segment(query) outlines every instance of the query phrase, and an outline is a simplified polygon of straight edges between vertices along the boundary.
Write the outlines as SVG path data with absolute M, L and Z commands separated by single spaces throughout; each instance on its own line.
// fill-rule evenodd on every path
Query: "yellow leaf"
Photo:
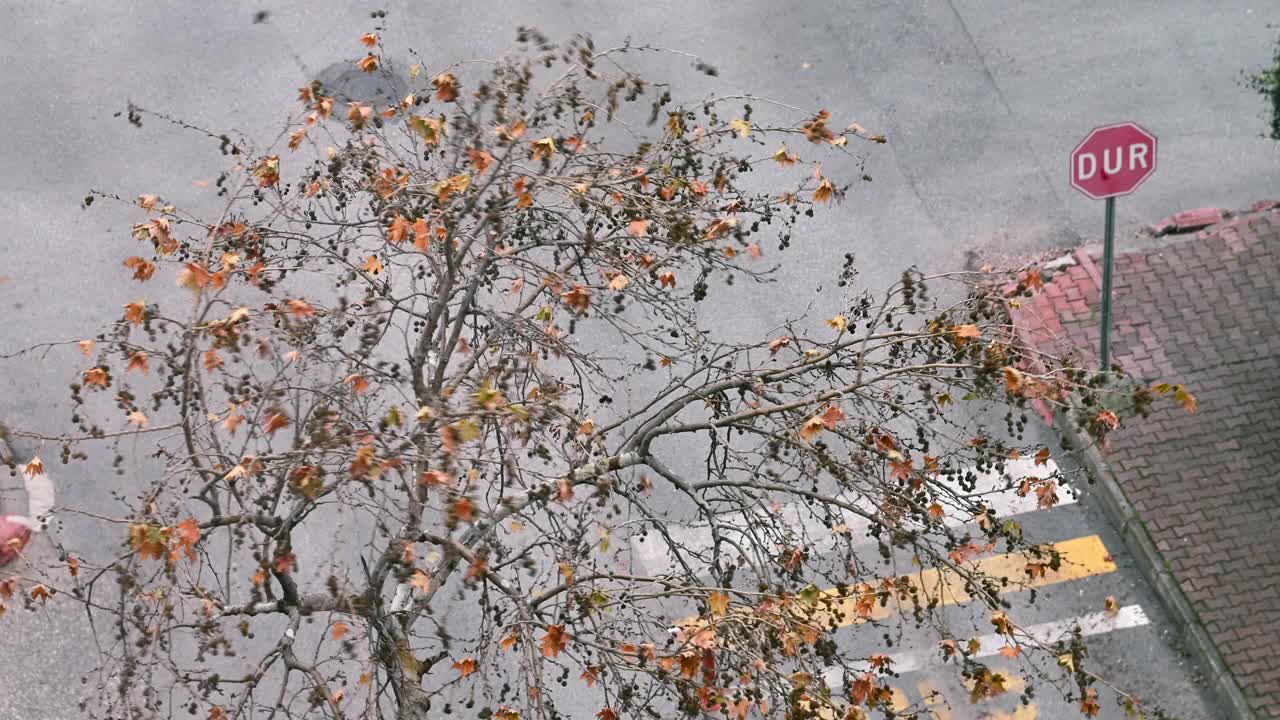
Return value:
M 135 410 L 127 415 L 128 423 L 138 426 L 140 428 L 146 428 L 149 423 L 147 416 L 140 410 Z
M 556 154 L 556 147 L 554 139 L 550 137 L 546 137 L 532 142 L 533 152 L 532 156 L 534 160 L 549 159 Z
M 743 119 L 735 119 L 730 122 L 730 126 L 733 131 L 737 132 L 741 138 L 747 138 L 750 134 L 752 130 L 752 124 L 750 121 Z
M 378 274 L 384 271 L 384 266 L 381 260 L 375 256 L 372 255 L 368 257 L 364 266 L 365 271 L 371 274 Z

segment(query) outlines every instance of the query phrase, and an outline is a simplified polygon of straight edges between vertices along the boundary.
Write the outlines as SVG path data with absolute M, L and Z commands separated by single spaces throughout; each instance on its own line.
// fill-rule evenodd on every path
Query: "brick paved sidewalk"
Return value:
M 1171 401 L 1158 402 L 1148 419 L 1132 418 L 1113 434 L 1102 456 L 1208 634 L 1259 718 L 1280 718 L 1280 564 L 1280 207 L 1258 203 L 1255 210 L 1193 234 L 1145 239 L 1143 249 L 1116 255 L 1112 357 L 1136 378 L 1149 382 L 1183 383 L 1198 397 L 1199 411 L 1193 416 Z M 1101 247 L 1087 246 L 1074 251 L 1075 264 L 1059 268 L 1040 294 L 1026 303 L 1016 319 L 1023 334 L 1044 351 L 1091 348 L 1089 359 L 1097 366 Z

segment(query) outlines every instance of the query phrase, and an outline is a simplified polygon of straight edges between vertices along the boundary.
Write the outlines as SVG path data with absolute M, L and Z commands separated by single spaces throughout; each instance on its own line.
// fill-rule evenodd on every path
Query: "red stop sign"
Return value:
M 1154 135 L 1132 122 L 1127 122 L 1095 128 L 1071 153 L 1071 186 L 1092 198 L 1099 199 L 1130 194 L 1155 170 L 1157 141 Z

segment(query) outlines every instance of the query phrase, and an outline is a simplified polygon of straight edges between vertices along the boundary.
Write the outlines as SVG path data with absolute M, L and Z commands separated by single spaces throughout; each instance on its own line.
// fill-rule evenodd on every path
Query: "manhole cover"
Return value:
M 367 73 L 358 69 L 353 62 L 337 62 L 320 71 L 315 79 L 321 83 L 324 93 L 343 103 L 358 102 L 377 107 L 397 103 L 408 94 L 408 83 L 393 70 L 381 70 L 371 73 Z

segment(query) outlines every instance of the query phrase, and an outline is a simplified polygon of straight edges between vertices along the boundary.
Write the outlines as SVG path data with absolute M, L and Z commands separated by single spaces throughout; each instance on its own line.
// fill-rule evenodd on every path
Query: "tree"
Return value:
M 147 289 L 169 277 L 184 289 L 176 300 L 134 300 L 98 337 L 78 342 L 86 367 L 72 387 L 75 431 L 38 438 L 68 461 L 87 458 L 86 442 L 156 459 L 120 532 L 125 551 L 112 558 L 82 547 L 57 568 L 27 568 L 3 587 L 40 601 L 84 602 L 101 646 L 101 717 L 246 717 L 425 718 L 461 706 L 480 717 L 545 718 L 588 701 L 600 719 L 686 715 L 862 718 L 888 711 L 894 678 L 886 655 L 841 653 L 832 637 L 840 625 L 880 638 L 883 625 L 936 623 L 938 592 L 963 593 L 987 607 L 1011 646 L 1066 659 L 1054 681 L 1094 714 L 1097 689 L 1078 638 L 1046 644 L 1019 631 L 1000 601 L 1061 561 L 967 491 L 974 468 L 998 470 L 1019 453 L 1044 459 L 1049 451 L 1021 443 L 1028 401 L 1097 403 L 1092 376 L 1032 355 L 1008 329 L 1009 294 L 981 273 L 928 277 L 912 269 L 882 295 L 854 291 L 851 257 L 821 314 L 747 341 L 730 338 L 706 309 L 714 281 L 764 284 L 805 217 L 848 193 L 815 160 L 886 141 L 855 123 L 838 131 L 831 116 L 736 95 L 679 104 L 668 86 L 647 81 L 623 64 L 637 53 L 669 58 L 670 51 L 631 45 L 600 51 L 584 36 L 560 46 L 524 29 L 515 52 L 494 62 L 407 68 L 414 92 L 394 107 L 340 106 L 319 82 L 303 88 L 284 149 L 213 135 L 234 164 L 218 182 L 221 211 L 210 219 L 144 194 L 125 269 Z M 941 644 L 981 700 L 1004 687 L 959 637 Z M 991 577 L 970 559 L 994 547 L 1027 555 L 1023 577 Z M 774 517 L 777 504 L 794 503 L 829 536 L 817 539 Z M 373 74 L 394 72 L 373 32 L 358 67 Z M 886 562 L 904 556 L 936 572 L 932 586 Z M 1056 481 L 1040 478 L 1013 489 L 1054 503 Z M 638 546 L 654 547 L 667 568 L 637 570 Z M 676 530 L 688 524 L 707 527 L 712 542 L 698 545 Z M 810 551 L 817 540 L 836 547 L 823 560 Z M 1035 292 L 1029 275 L 1011 293 Z M 131 107 L 134 123 L 154 115 Z
M 1278 43 L 1270 66 L 1261 70 L 1247 75 L 1246 80 L 1248 86 L 1260 94 L 1267 101 L 1270 112 L 1269 134 L 1270 138 L 1280 140 L 1280 43 Z

